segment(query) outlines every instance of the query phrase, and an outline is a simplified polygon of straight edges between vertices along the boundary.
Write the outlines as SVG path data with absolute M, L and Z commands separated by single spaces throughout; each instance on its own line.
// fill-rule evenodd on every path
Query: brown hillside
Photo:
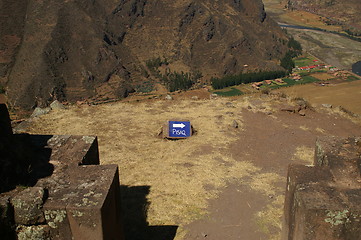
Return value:
M 356 34 L 361 34 L 361 14 L 360 16 L 361 8 L 361 1 L 357 0 L 302 0 L 288 0 L 288 7 L 291 9 L 301 9 L 319 14 L 327 18 L 324 20 L 329 24 L 339 24 L 344 25 L 344 28 Z
M 160 1 L 132 0 L 114 1 L 96 0 L 91 2 L 82 0 L 56 1 L 45 0 L 41 1 L 27 0 L 20 3 L 8 0 L 0 0 L 0 26 L 1 30 L 0 43 L 0 84 L 6 84 L 9 103 L 13 106 L 28 108 L 45 105 L 55 99 L 73 101 L 84 98 L 95 97 L 109 97 L 114 98 L 123 97 L 146 81 L 153 81 L 148 74 L 144 74 L 146 69 L 145 61 L 159 57 L 168 58 L 170 71 L 201 71 L 206 80 L 215 75 L 219 76 L 257 69 L 278 69 L 278 59 L 286 52 L 285 41 L 286 37 L 276 23 L 267 17 L 261 0 L 226 0 L 216 1 L 192 0 Z

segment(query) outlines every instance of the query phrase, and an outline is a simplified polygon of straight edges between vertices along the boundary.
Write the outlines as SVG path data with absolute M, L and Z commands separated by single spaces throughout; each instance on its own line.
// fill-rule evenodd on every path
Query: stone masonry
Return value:
M 283 230 L 283 240 L 352 240 L 361 239 L 361 142 L 361 138 L 351 138 L 341 139 L 334 137 L 325 137 L 317 139 L 314 162 L 314 166 L 290 165 L 288 173 L 285 206 L 285 222 Z
M 17 171 L 9 171 L 13 176 L 9 176 L 6 171 L 0 171 L 1 179 L 10 179 L 6 182 L 2 182 L 3 185 L 7 184 L 11 187 L 1 188 L 0 195 L 0 239 L 39 240 L 51 239 L 56 240 L 72 239 L 77 240 L 124 240 L 120 207 L 120 191 L 118 169 L 117 165 L 99 165 L 99 158 L 97 138 L 92 136 L 69 136 L 17 135 L 11 133 L 10 119 L 5 105 L 0 105 L 0 148 L 0 163 L 1 167 L 17 168 Z M 8 165 L 12 162 L 16 162 L 23 156 L 30 156 L 29 160 L 19 165 Z M 25 155 L 12 153 L 27 151 Z M 21 182 L 15 182 L 18 177 L 24 180 Z M 17 149 L 18 145 L 23 147 Z

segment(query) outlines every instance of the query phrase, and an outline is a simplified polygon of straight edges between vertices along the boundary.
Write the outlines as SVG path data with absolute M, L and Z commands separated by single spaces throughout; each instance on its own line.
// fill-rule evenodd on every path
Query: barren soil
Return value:
M 279 110 L 294 104 L 287 99 L 276 96 L 264 95 L 260 97 L 225 98 L 201 100 L 153 100 L 148 102 L 132 103 L 121 102 L 95 106 L 71 106 L 66 110 L 53 111 L 49 114 L 33 120 L 30 132 L 34 134 L 52 134 L 97 135 L 99 139 L 100 155 L 102 164 L 114 163 L 119 165 L 120 181 L 124 189 L 141 189 L 147 196 L 140 212 L 131 208 L 140 194 L 123 192 L 123 206 L 128 224 L 126 230 L 127 239 L 218 239 L 270 240 L 279 238 L 281 230 L 283 203 L 288 163 L 312 164 L 314 143 L 317 137 L 328 135 L 342 136 L 361 135 L 361 127 L 329 109 L 306 110 L 306 116 Z M 161 127 L 168 119 L 189 119 L 197 132 L 194 136 L 185 140 L 171 141 L 157 137 Z M 142 218 L 141 214 L 143 210 L 147 212 L 145 227 L 134 218 Z M 238 121 L 238 128 L 233 127 L 234 121 Z

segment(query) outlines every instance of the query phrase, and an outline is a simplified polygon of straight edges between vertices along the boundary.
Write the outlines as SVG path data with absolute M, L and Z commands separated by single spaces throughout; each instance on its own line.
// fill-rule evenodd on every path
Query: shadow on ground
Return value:
M 147 198 L 150 190 L 150 186 L 137 186 L 133 187 L 127 186 L 122 185 L 120 191 L 121 191 L 122 209 L 124 225 L 125 240 L 172 240 L 175 238 L 178 227 L 174 225 L 166 226 L 149 226 L 147 219 L 147 210 L 150 203 Z

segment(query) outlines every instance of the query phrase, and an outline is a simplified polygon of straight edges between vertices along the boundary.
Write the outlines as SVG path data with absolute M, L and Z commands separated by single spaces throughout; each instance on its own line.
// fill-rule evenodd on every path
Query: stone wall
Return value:
M 361 138 L 351 138 L 341 139 L 333 137 L 326 137 L 317 139 L 315 153 L 314 166 L 289 165 L 285 205 L 285 222 L 283 230 L 283 239 L 294 240 L 351 240 L 360 239 L 361 231 Z
M 99 165 L 99 158 L 97 138 L 92 136 L 55 136 L 33 135 L 20 135 L 12 134 L 9 115 L 5 105 L 0 105 L 0 148 L 1 152 L 0 159 L 1 170 L 0 175 L 1 182 L 0 203 L 0 233 L 1 239 L 38 240 L 53 239 L 98 240 L 105 239 L 113 240 L 124 239 L 122 219 L 120 208 L 120 191 L 118 169 L 117 165 Z M 19 178 L 23 181 L 14 181 Z

